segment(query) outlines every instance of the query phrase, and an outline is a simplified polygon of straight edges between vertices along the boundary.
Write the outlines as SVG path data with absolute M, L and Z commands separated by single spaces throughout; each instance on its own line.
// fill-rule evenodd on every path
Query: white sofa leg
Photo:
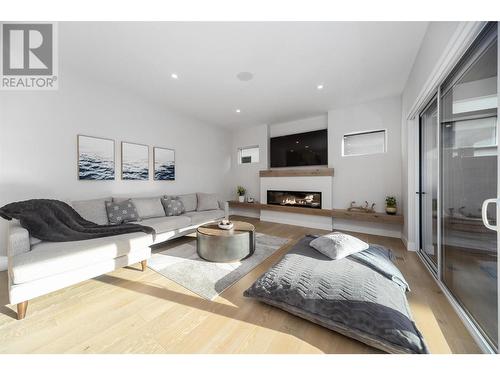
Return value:
M 147 260 L 143 260 L 142 262 L 141 260 L 141 265 L 143 273 L 146 269 L 147 267 Z

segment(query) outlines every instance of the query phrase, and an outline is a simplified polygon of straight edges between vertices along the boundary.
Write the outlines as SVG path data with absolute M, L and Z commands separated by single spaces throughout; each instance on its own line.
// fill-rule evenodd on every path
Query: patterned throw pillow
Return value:
M 184 213 L 185 209 L 184 205 L 182 201 L 178 199 L 168 198 L 162 198 L 161 201 L 164 207 L 166 217 L 167 216 L 178 216 Z
M 121 224 L 129 222 L 137 221 L 141 220 L 139 216 L 136 208 L 132 201 L 130 199 L 118 202 L 114 201 L 107 201 L 105 202 L 108 219 L 110 224 Z
M 341 232 L 333 232 L 319 237 L 311 241 L 309 245 L 324 255 L 334 260 L 342 259 L 352 254 L 363 251 L 369 248 L 370 245 L 355 237 Z

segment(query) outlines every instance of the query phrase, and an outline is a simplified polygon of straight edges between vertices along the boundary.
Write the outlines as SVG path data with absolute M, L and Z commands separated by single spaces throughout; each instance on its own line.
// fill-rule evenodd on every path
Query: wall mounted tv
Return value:
M 327 165 L 328 163 L 327 129 L 308 132 L 277 137 L 270 138 L 270 159 L 272 168 L 281 167 L 310 166 Z

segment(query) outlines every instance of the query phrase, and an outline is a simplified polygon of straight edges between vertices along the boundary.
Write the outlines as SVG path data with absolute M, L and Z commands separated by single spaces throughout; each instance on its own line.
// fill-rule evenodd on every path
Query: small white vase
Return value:
M 238 197 L 239 201 L 239 202 L 243 203 L 245 200 L 245 196 L 243 195 L 241 195 Z

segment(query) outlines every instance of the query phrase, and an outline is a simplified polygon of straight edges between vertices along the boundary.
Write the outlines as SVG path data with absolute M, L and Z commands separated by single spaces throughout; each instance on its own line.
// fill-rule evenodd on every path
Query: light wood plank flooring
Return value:
M 15 306 L 5 306 L 7 297 L 6 289 L 7 279 L 6 272 L 0 272 L 0 353 L 379 353 L 377 350 L 272 307 L 244 298 L 241 293 L 260 275 L 279 259 L 296 240 L 309 233 L 322 233 L 323 231 L 238 217 L 238 219 L 253 222 L 259 232 L 289 238 L 290 243 L 264 262 L 213 301 L 207 301 L 149 269 L 145 272 L 140 272 L 140 265 L 123 269 L 35 299 L 30 302 L 26 319 L 20 322 L 15 319 Z M 479 353 L 478 348 L 452 308 L 415 253 L 407 252 L 399 239 L 357 234 L 363 240 L 384 245 L 394 250 L 397 255 L 397 264 L 411 285 L 412 291 L 408 296 L 414 319 L 424 336 L 432 353 Z M 163 246 L 162 250 L 179 244 L 193 238 L 181 238 Z

